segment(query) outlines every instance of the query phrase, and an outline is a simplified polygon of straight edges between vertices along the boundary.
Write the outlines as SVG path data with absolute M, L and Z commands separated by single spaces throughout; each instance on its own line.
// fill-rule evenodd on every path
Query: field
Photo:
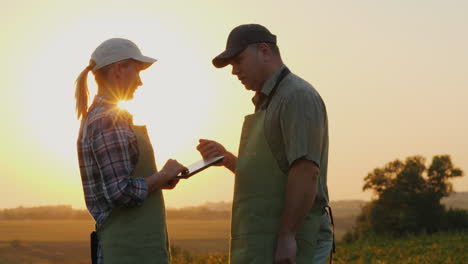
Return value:
M 88 235 L 93 226 L 92 221 L 78 220 L 23 220 L 21 221 L 0 221 L 0 264 L 6 264 L 29 263 L 33 264 L 62 263 L 67 264 L 78 263 L 89 264 L 89 258 Z M 396 240 L 377 238 L 365 241 L 360 241 L 350 244 L 338 243 L 337 252 L 334 258 L 334 264 L 385 264 L 393 263 L 408 264 L 412 263 L 453 264 L 468 263 L 468 232 L 454 234 L 440 234 L 408 237 Z M 227 258 L 229 222 L 224 220 L 169 220 L 168 225 L 173 247 L 174 264 L 227 264 Z
M 363 241 L 359 241 L 349 244 L 345 244 L 341 243 L 337 245 L 337 252 L 334 258 L 334 264 L 426 264 L 459 264 L 468 263 L 468 231 L 458 233 L 440 233 L 431 235 L 409 236 L 405 238 L 397 239 L 374 238 Z
M 468 263 L 468 231 L 460 233 L 442 233 L 430 235 L 410 236 L 399 239 L 373 238 L 365 241 L 357 241 L 350 244 L 338 243 L 336 253 L 333 258 L 333 264 L 463 264 Z M 174 259 L 174 264 L 207 264 L 211 263 L 216 264 L 227 264 L 227 256 L 225 255 L 213 255 L 197 257 L 192 257 L 176 256 Z
M 37 264 L 42 263 L 89 263 L 89 233 L 94 227 L 94 222 L 85 220 L 18 220 L 12 221 L 0 220 L 0 264 L 31 263 Z M 200 255 L 225 253 L 228 249 L 229 221 L 223 220 L 179 220 L 168 220 L 168 228 L 171 239 L 171 244 L 182 254 L 196 254 Z

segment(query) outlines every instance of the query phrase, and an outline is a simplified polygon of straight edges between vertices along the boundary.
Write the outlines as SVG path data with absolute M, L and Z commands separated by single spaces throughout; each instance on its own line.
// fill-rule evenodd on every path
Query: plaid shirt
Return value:
M 78 158 L 86 205 L 89 211 L 96 221 L 97 226 L 104 222 L 113 207 L 131 207 L 140 205 L 145 199 L 148 193 L 148 187 L 146 181 L 142 178 L 131 178 L 130 176 L 138 160 L 138 145 L 132 130 L 132 116 L 126 111 L 119 109 L 115 103 L 111 103 L 101 96 L 96 96 L 87 116 L 82 122 L 77 142 Z M 102 263 L 102 256 L 100 246 L 98 252 L 99 259 L 98 263 Z

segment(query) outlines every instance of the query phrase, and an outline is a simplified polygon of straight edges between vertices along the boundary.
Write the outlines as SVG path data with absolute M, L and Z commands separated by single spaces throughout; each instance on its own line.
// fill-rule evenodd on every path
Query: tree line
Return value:
M 27 207 L 21 206 L 16 208 L 4 209 L 0 209 L 0 220 L 58 220 L 56 219 L 65 220 L 88 220 L 92 218 L 87 210 L 83 209 L 74 209 L 69 205 L 51 205 L 47 206 Z
M 92 217 L 86 209 L 74 209 L 69 205 L 51 205 L 47 206 L 27 207 L 20 206 L 16 208 L 4 209 L 0 209 L 0 220 L 92 220 Z M 168 219 L 230 219 L 231 210 L 215 210 L 202 206 L 197 207 L 193 207 L 177 209 L 166 209 L 166 215 Z

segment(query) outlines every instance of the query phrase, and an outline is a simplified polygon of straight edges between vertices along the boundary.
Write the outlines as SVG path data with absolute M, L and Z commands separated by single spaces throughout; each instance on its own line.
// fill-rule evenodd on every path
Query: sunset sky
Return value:
M 320 92 L 327 106 L 330 132 L 329 183 L 331 200 L 356 199 L 370 200 L 371 192 L 362 192 L 363 179 L 371 170 L 393 160 L 419 154 L 430 160 L 434 155 L 450 154 L 455 165 L 468 172 L 468 1 L 395 0 L 391 1 L 362 0 L 346 1 L 246 1 L 199 0 L 195 1 L 51 1 L 0 1 L 0 73 L 3 95 L 0 107 L 1 136 L 0 159 L 0 208 L 56 204 L 69 204 L 77 208 L 85 207 L 76 151 L 79 122 L 75 119 L 74 80 L 87 65 L 94 48 L 107 38 L 122 37 L 134 41 L 146 55 L 157 58 L 158 62 L 140 75 L 144 84 L 138 90 L 133 101 L 125 105 L 133 114 L 137 124 L 147 124 L 159 167 L 170 157 L 188 165 L 201 158 L 195 148 L 199 138 L 215 139 L 237 154 L 242 118 L 253 111 L 252 96 L 231 73 L 231 68 L 215 69 L 210 60 L 223 50 L 230 30 L 239 24 L 252 23 L 263 24 L 277 35 L 284 62 L 292 71 L 308 81 Z M 233 175 L 223 168 L 212 168 L 178 184 L 175 190 L 165 192 L 167 207 L 181 207 L 232 199 Z M 468 176 L 453 181 L 456 191 L 468 191 Z M 91 74 L 88 80 L 93 95 L 96 88 Z

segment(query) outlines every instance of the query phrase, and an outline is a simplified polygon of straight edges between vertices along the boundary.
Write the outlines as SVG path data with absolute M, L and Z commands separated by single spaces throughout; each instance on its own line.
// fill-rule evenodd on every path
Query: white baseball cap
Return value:
M 142 55 L 140 50 L 135 43 L 127 39 L 119 38 L 112 38 L 105 41 L 98 46 L 92 54 L 91 58 L 96 64 L 92 70 L 94 71 L 111 64 L 122 60 L 129 59 L 133 59 L 138 61 L 143 62 L 143 69 L 147 68 L 157 61 L 156 59 Z

